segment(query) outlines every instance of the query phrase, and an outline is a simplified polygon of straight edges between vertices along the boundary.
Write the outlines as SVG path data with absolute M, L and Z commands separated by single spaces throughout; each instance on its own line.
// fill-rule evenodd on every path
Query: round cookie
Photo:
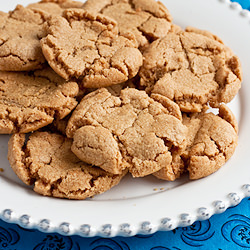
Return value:
M 0 15 L 0 70 L 9 71 L 25 71 L 37 69 L 41 68 L 41 66 L 45 61 L 40 44 L 40 39 L 46 35 L 45 30 L 43 25 L 45 21 L 48 17 L 48 14 L 38 9 L 25 8 L 19 4 L 14 10 L 5 15 Z
M 53 16 L 48 22 L 48 36 L 41 40 L 42 50 L 50 66 L 60 75 L 66 79 L 75 78 L 79 79 L 83 87 L 90 88 L 99 88 L 121 83 L 135 76 L 137 73 L 142 63 L 142 56 L 137 47 L 134 37 L 128 34 L 118 34 L 116 22 L 99 14 L 93 15 L 81 9 L 69 9 L 64 11 L 63 17 L 59 16 Z
M 82 160 L 86 162 L 97 166 L 111 173 L 116 174 L 121 173 L 124 169 L 128 168 L 133 177 L 143 177 L 159 170 L 164 167 L 168 167 L 172 160 L 172 152 L 176 152 L 185 146 L 186 131 L 186 127 L 182 125 L 180 111 L 178 105 L 159 95 L 153 95 L 151 99 L 144 91 L 140 91 L 132 88 L 123 89 L 119 96 L 113 96 L 107 89 L 102 88 L 85 96 L 72 115 L 69 121 L 66 130 L 67 137 L 73 138 L 72 151 Z
M 173 29 L 171 22 L 172 18 L 168 10 L 161 2 L 153 0 L 111 0 L 89 0 L 84 3 L 83 8 L 91 12 L 104 14 L 104 15 L 114 19 L 117 23 L 120 31 L 126 31 L 132 32 L 135 36 L 137 40 L 139 48 L 143 50 L 149 43 L 157 39 L 165 36 L 169 32 Z
M 93 167 L 81 161 L 69 150 L 73 141 L 62 135 L 45 132 L 35 132 L 29 136 L 27 142 L 24 134 L 13 134 L 9 142 L 8 149 L 8 158 L 12 168 L 19 178 L 28 185 L 34 185 L 34 191 L 45 196 L 49 196 L 72 199 L 84 199 L 104 192 L 119 183 L 119 182 L 126 172 L 124 172 L 120 175 L 113 175 L 102 170 L 96 167 Z
M 179 34 L 169 34 L 163 38 L 152 43 L 143 54 L 144 61 L 139 74 L 141 78 L 140 84 L 149 92 L 161 94 L 176 102 L 180 107 L 183 112 L 199 112 L 208 104 L 213 107 L 218 107 L 221 102 L 227 103 L 231 101 L 237 93 L 241 87 L 242 75 L 240 62 L 238 57 L 234 55 L 232 51 L 222 43 L 220 39 L 208 32 L 202 31 L 189 27 L 186 31 Z
M 54 118 L 58 119 L 62 119 L 74 109 L 77 104 L 75 97 L 78 93 L 79 88 L 77 82 L 67 82 L 55 73 L 52 69 L 48 67 L 41 70 L 37 70 L 33 72 L 8 72 L 0 71 L 0 134 L 7 134 L 19 132 L 22 133 L 27 133 L 36 130 L 53 122 Z
M 238 135 L 237 137 L 238 127 L 237 122 L 231 110 L 226 105 L 221 105 L 219 108 L 219 114 L 208 113 L 200 112 L 202 113 L 183 114 L 183 123 L 188 129 L 186 144 L 187 142 L 186 148 L 181 154 L 177 154 L 172 163 L 174 169 L 176 169 L 176 179 L 186 170 L 189 172 L 190 179 L 199 179 L 207 176 L 218 170 L 233 154 L 237 145 Z M 169 175 L 166 168 L 164 168 L 154 174 L 157 178 L 167 180 L 174 180 Z

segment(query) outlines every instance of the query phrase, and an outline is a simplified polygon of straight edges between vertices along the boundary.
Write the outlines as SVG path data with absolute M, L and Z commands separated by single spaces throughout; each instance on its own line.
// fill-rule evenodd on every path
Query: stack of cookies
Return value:
M 25 7 L 18 5 L 14 10 L 7 13 L 0 12 L 0 134 L 12 134 L 9 143 L 8 159 L 13 170 L 22 181 L 28 185 L 34 185 L 34 190 L 42 195 L 73 199 L 83 199 L 104 192 L 117 184 L 127 173 L 136 178 L 151 175 L 167 181 L 173 181 L 188 171 L 191 180 L 203 178 L 217 171 L 233 154 L 237 143 L 237 123 L 233 114 L 225 104 L 233 99 L 241 87 L 242 75 L 239 59 L 219 38 L 209 32 L 190 27 L 183 30 L 173 22 L 170 13 L 162 3 L 151 0 L 88 0 L 84 3 L 70 0 L 43 0 Z M 216 112 L 207 112 L 211 106 Z

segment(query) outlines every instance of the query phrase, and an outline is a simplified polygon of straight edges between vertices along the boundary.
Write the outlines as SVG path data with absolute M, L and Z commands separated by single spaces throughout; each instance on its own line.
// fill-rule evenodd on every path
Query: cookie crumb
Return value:
M 153 191 L 158 191 L 158 189 L 156 188 L 154 188 Z
M 4 169 L 2 168 L 0 168 L 0 172 L 4 172 Z

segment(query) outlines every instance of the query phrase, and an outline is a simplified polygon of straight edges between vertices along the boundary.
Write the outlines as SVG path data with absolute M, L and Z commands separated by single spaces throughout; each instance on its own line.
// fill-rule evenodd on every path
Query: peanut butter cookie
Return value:
M 237 122 L 231 110 L 225 105 L 221 105 L 219 108 L 219 114 L 207 113 L 203 112 L 199 113 L 187 114 L 183 114 L 183 123 L 188 129 L 187 137 L 186 141 L 187 145 L 185 150 L 181 154 L 177 154 L 173 159 L 172 168 L 175 169 L 176 177 L 177 178 L 186 170 L 188 170 L 190 179 L 197 179 L 205 177 L 217 171 L 233 154 L 237 145 L 238 135 L 237 137 L 238 127 Z M 167 168 L 164 168 L 154 174 L 158 178 L 166 180 L 174 180 L 171 175 L 169 175 Z
M 39 69 L 45 61 L 40 44 L 40 39 L 46 35 L 45 30 L 43 25 L 45 21 L 48 17 L 48 13 L 42 11 L 38 9 L 25 8 L 19 4 L 14 10 L 5 15 L 0 15 L 0 70 L 9 71 L 26 71 L 30 70 Z
M 197 179 L 208 176 L 218 170 L 233 154 L 237 145 L 238 136 L 237 135 L 237 129 L 238 131 L 237 123 L 231 111 L 224 105 L 221 105 L 219 111 L 219 115 L 205 114 L 198 118 L 201 120 L 199 129 L 197 133 L 194 141 L 189 153 L 189 161 L 188 168 L 190 179 Z
M 179 34 L 169 34 L 163 38 L 152 43 L 143 54 L 144 58 L 144 62 L 139 74 L 141 78 L 140 84 L 145 87 L 148 92 L 161 94 L 176 102 L 184 112 L 199 112 L 203 109 L 205 105 L 209 104 L 213 107 L 218 107 L 221 102 L 227 103 L 231 101 L 237 93 L 241 87 L 242 75 L 240 62 L 238 57 L 234 55 L 232 51 L 222 43 L 220 39 L 208 32 L 202 31 L 189 27 L 186 31 Z
M 116 22 L 99 14 L 93 15 L 81 9 L 69 9 L 64 11 L 63 16 L 53 16 L 48 22 L 48 36 L 41 40 L 42 48 L 44 54 L 51 67 L 60 75 L 65 79 L 78 78 L 84 87 L 89 88 L 97 88 L 104 87 L 124 82 L 136 75 L 142 63 L 142 56 L 140 52 L 137 48 L 137 44 L 133 36 L 129 34 L 118 34 Z
M 62 135 L 45 132 L 36 132 L 29 136 L 27 142 L 25 142 L 25 134 L 14 134 L 9 141 L 9 145 L 8 158 L 12 168 L 19 178 L 28 185 L 34 185 L 34 191 L 45 196 L 49 196 L 72 199 L 84 199 L 91 196 L 102 193 L 119 183 L 119 182 L 126 172 L 124 172 L 120 175 L 113 175 L 102 170 L 96 167 L 93 167 L 81 161 L 70 151 L 72 140 Z
M 153 0 L 146 0 L 148 1 L 140 0 L 87 0 L 83 6 L 83 8 L 90 12 L 99 13 L 103 14 L 112 18 L 117 21 L 118 25 L 120 31 L 126 31 L 132 32 L 135 36 L 137 40 L 139 48 L 143 50 L 149 43 L 157 39 L 165 36 L 169 32 L 173 29 L 171 21 L 173 20 L 168 10 L 161 2 Z
M 78 94 L 78 84 L 75 82 L 67 82 L 55 73 L 52 69 L 48 67 L 41 70 L 37 70 L 33 72 L 8 72 L 0 71 L 0 133 L 5 134 L 15 133 L 16 132 L 25 133 L 36 130 L 53 122 L 54 118 L 61 119 L 71 112 L 71 110 L 78 104 L 74 97 Z
M 145 92 L 130 88 L 122 90 L 120 96 L 113 96 L 107 89 L 102 88 L 85 96 L 72 115 L 68 123 L 66 131 L 68 137 L 73 138 L 72 151 L 81 159 L 90 164 L 96 165 L 113 174 L 120 174 L 124 169 L 128 168 L 131 174 L 135 177 L 140 177 L 148 175 L 170 165 L 172 160 L 172 152 L 176 152 L 185 146 L 186 131 L 186 127 L 182 125 L 180 111 L 178 105 L 164 97 L 159 95 L 152 95 L 151 99 Z

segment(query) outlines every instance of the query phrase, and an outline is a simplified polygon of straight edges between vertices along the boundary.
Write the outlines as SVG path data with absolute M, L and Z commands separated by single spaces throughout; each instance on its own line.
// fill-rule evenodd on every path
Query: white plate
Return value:
M 56 232 L 66 235 L 77 234 L 83 236 L 93 236 L 97 235 L 109 237 L 118 235 L 131 236 L 138 233 L 149 234 L 159 230 L 171 230 L 178 226 L 186 226 L 191 224 L 196 220 L 205 220 L 215 213 L 219 213 L 225 211 L 227 207 L 238 204 L 243 197 L 250 196 L 250 165 L 250 154 L 249 149 L 250 143 L 250 69 L 250 15 L 248 11 L 243 11 L 238 4 L 233 4 L 229 1 L 209 0 L 166 0 L 162 2 L 168 7 L 174 18 L 174 22 L 184 27 L 189 25 L 208 30 L 220 36 L 234 51 L 241 59 L 244 72 L 244 80 L 242 88 L 239 94 L 229 105 L 235 114 L 239 123 L 239 144 L 233 157 L 216 173 L 206 178 L 190 182 L 186 176 L 175 182 L 160 181 L 153 177 L 134 179 L 127 177 L 117 186 L 106 193 L 84 201 L 74 201 L 44 197 L 36 194 L 28 187 L 21 183 L 12 171 L 7 160 L 7 144 L 9 136 L 0 136 L 0 154 L 1 162 L 0 167 L 4 169 L 4 173 L 0 173 L 0 218 L 8 222 L 16 223 L 27 228 L 36 228 L 45 232 Z M 6 11 L 13 8 L 19 2 L 13 0 L 2 3 L 0 9 Z M 32 1 L 21 1 L 25 5 Z

